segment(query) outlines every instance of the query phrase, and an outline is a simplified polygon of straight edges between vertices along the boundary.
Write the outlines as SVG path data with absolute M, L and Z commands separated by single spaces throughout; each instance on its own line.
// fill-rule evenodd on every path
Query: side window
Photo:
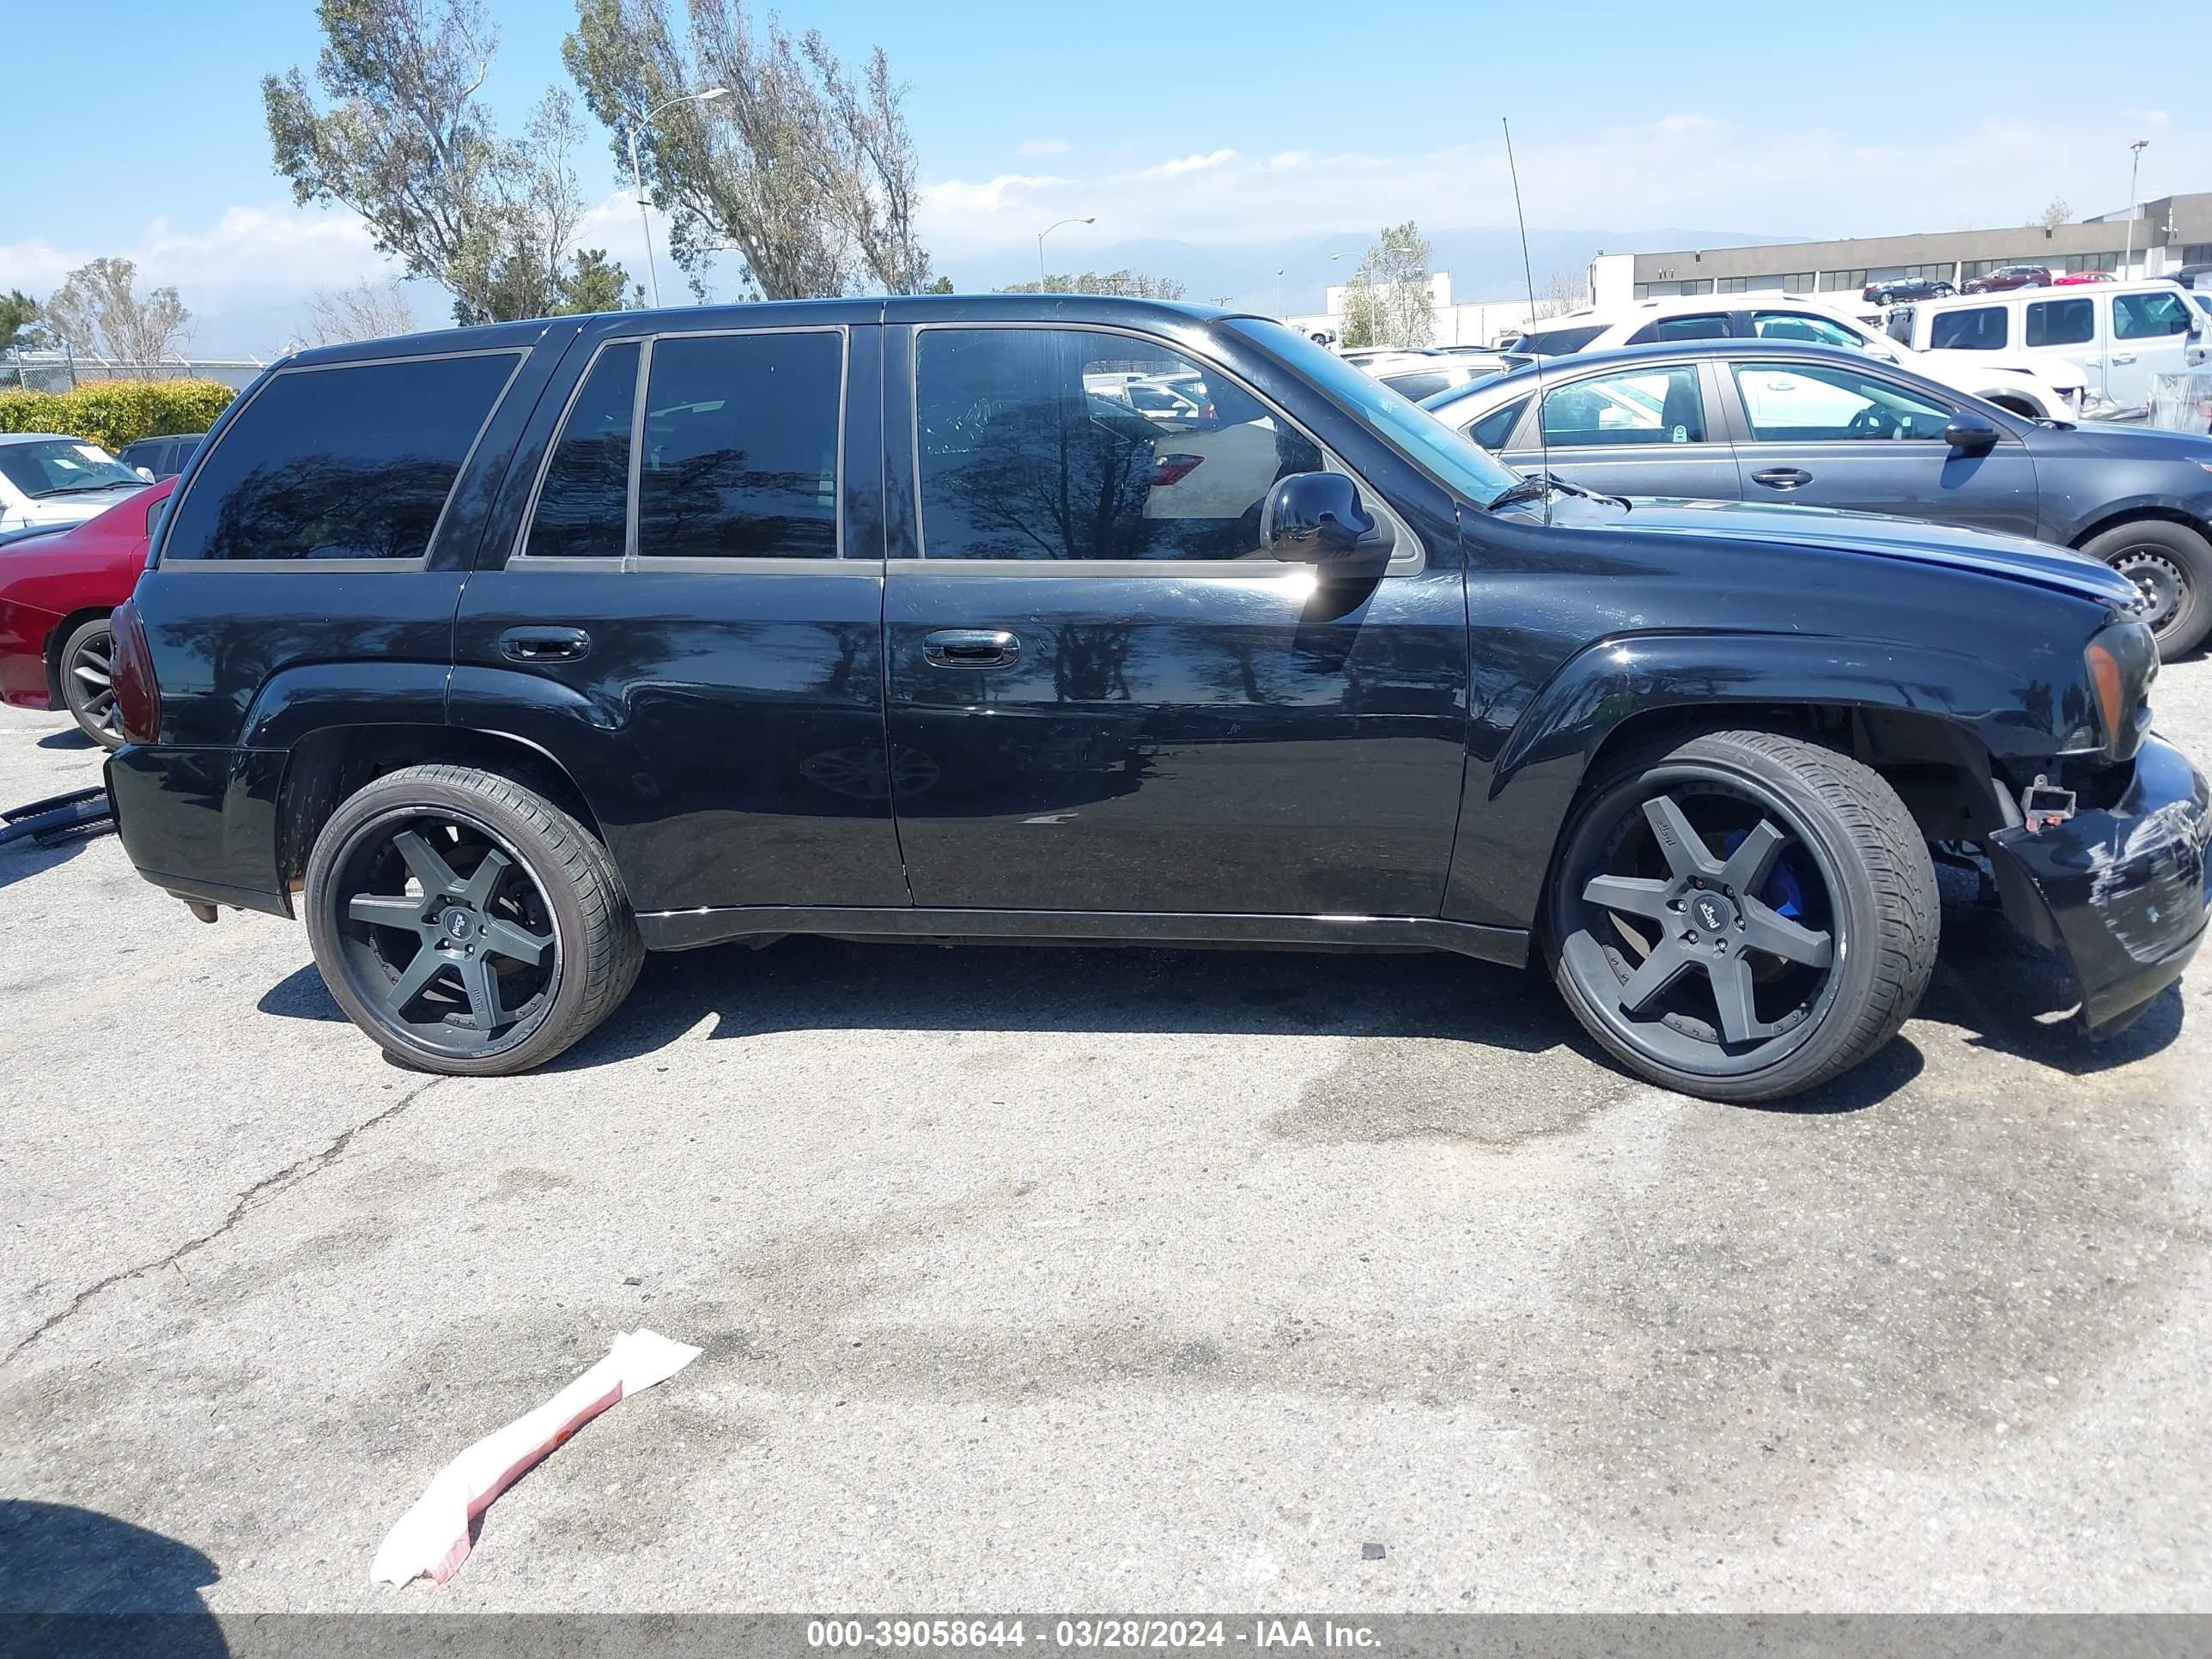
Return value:
M 836 332 L 791 331 L 745 335 L 662 337 L 651 350 L 638 495 L 639 556 L 835 557 L 837 548 L 837 464 L 843 380 L 843 338 Z
M 1741 363 L 1731 365 L 1754 441 L 1814 442 L 1849 440 L 1940 440 L 1953 410 L 1894 382 L 1851 369 L 1827 365 Z
M 2116 295 L 2112 297 L 2114 339 L 2159 337 L 2187 332 L 2190 323 L 2187 301 L 2177 292 Z
M 1277 477 L 1326 466 L 1323 453 L 1234 383 L 1164 346 L 1109 332 L 1048 328 L 928 329 L 917 334 L 916 416 L 924 556 L 930 558 L 1069 560 L 1256 557 L 1261 502 Z M 1198 386 L 1191 412 L 1139 411 L 1123 390 L 1168 382 Z
M 1865 340 L 1840 324 L 1802 312 L 1757 312 L 1753 318 L 1753 334 L 1758 337 L 1802 341 L 1850 349 L 1864 349 Z
M 1659 343 L 1695 339 L 1729 337 L 1730 331 L 1729 319 L 1725 313 L 1675 316 L 1654 322 L 1634 333 L 1629 343 Z
M 1703 442 L 1705 438 L 1705 422 L 1696 368 L 1690 366 L 1633 369 L 1583 380 L 1545 394 L 1542 429 L 1547 443 L 1561 446 L 1680 444 Z
M 1468 429 L 1468 435 L 1480 447 L 1493 453 L 1504 447 L 1528 406 L 1528 399 L 1523 397 L 1475 421 Z
M 162 560 L 416 560 L 423 556 L 461 466 L 519 362 L 517 352 L 501 352 L 283 371 L 265 382 L 205 459 L 173 518 Z
M 640 344 L 626 341 L 601 349 L 571 407 L 547 465 L 525 550 L 529 556 L 622 556 L 625 548 L 630 448 Z
M 2008 314 L 2004 306 L 1990 306 L 1948 311 L 1936 314 L 1931 321 L 1928 349 L 1999 350 L 2006 348 L 2008 338 Z
M 2034 301 L 2026 306 L 2025 344 L 2029 347 L 2074 345 L 2091 342 L 2094 337 L 2094 302 L 2087 297 L 2057 301 Z

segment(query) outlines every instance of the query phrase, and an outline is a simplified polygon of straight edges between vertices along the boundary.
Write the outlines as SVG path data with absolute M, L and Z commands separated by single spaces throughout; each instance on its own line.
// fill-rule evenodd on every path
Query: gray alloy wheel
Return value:
M 2151 629 L 2163 659 L 2173 659 L 2197 647 L 2212 630 L 2212 543 L 2185 526 L 2157 519 L 2121 525 L 2087 542 L 2081 550 L 2130 579 L 2138 592 L 2134 613 Z
M 396 1059 L 422 1069 L 461 1075 L 501 1075 L 526 1071 L 556 1055 L 595 1028 L 629 991 L 643 952 L 618 877 L 600 843 L 569 814 L 507 778 L 458 765 L 425 765 L 390 772 L 340 803 L 316 840 L 306 874 L 305 915 L 317 964 L 332 995 L 352 1020 Z
M 1768 732 L 1720 731 L 1632 755 L 1592 787 L 1561 846 L 1545 912 L 1544 941 L 1554 977 L 1571 1008 L 1600 1044 L 1642 1076 L 1677 1091 L 1738 1103 L 1778 1098 L 1838 1076 L 1887 1043 L 1917 1004 L 1933 967 L 1939 917 L 1932 862 L 1911 816 L 1884 780 L 1851 758 L 1801 738 Z
M 100 745 L 111 750 L 119 747 L 125 741 L 117 701 L 112 684 L 113 639 L 107 617 L 88 620 L 73 631 L 63 647 L 59 659 L 59 678 L 66 708 L 81 730 Z

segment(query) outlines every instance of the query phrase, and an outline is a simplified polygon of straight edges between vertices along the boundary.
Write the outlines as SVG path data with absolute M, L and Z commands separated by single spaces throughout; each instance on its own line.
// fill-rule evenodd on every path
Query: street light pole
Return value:
M 653 306 L 658 309 L 661 304 L 647 210 L 648 201 L 642 178 L 638 138 L 639 131 L 666 109 L 688 102 L 712 101 L 728 95 L 728 88 L 718 85 L 695 94 L 680 95 L 663 101 L 629 126 L 628 144 L 648 271 L 649 289 Z
M 2126 248 L 2120 276 L 2124 281 L 2128 278 L 2132 264 L 2134 224 L 2137 215 L 2137 196 L 2141 152 L 2148 146 L 2149 140 L 2139 139 L 2130 143 L 2131 157 L 2130 187 Z
M 1095 223 L 1095 216 L 1064 218 L 1056 222 L 1037 233 L 1039 276 L 1038 290 L 1041 295 L 1045 291 L 1047 278 L 1044 252 L 1044 240 L 1052 231 L 1067 224 L 1079 223 L 1088 225 Z

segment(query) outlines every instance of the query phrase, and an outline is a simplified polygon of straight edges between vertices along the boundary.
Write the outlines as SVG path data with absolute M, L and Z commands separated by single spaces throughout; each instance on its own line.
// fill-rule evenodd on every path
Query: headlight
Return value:
M 2100 632 L 2085 648 L 2084 664 L 2099 714 L 2103 753 L 2111 760 L 2124 761 L 2135 755 L 2149 727 L 2148 694 L 2158 673 L 2159 659 L 2155 642 L 2148 627 L 2137 620 L 2116 622 Z

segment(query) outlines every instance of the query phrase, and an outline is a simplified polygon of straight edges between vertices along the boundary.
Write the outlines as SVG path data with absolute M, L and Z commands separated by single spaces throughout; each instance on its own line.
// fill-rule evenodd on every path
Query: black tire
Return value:
M 1953 296 L 1957 291 L 1951 284 L 1945 283 L 1939 283 L 1933 290 L 1933 297 L 1940 299 Z
M 1893 296 L 1888 291 L 1881 291 L 1875 295 L 1875 303 L 1881 306 L 1887 307 L 1893 303 Z
M 2089 540 L 2081 550 L 2106 563 L 2136 583 L 2140 597 L 2137 611 L 2152 628 L 2162 659 L 2173 659 L 2197 647 L 2212 630 L 2212 543 L 2185 526 L 2159 520 L 2142 520 L 2118 526 Z
M 111 683 L 113 646 L 109 618 L 101 616 L 78 625 L 64 643 L 58 659 L 58 679 L 66 708 L 82 732 L 103 748 L 116 749 L 125 742 L 118 708 Z
M 1801 738 L 1754 731 L 1725 731 L 1668 739 L 1625 757 L 1589 787 L 1560 844 L 1542 915 L 1541 949 L 1569 1008 L 1606 1050 L 1638 1075 L 1680 1092 L 1734 1103 L 1776 1100 L 1829 1081 L 1869 1058 L 1894 1036 L 1923 996 L 1936 960 L 1941 918 L 1932 860 L 1916 823 L 1887 782 L 1856 760 Z
M 317 965 L 331 994 L 354 1023 L 395 1058 L 418 1069 L 456 1075 L 505 1075 L 527 1071 L 556 1056 L 599 1025 L 630 991 L 644 952 L 618 874 L 601 844 L 568 813 L 511 780 L 465 766 L 432 763 L 388 773 L 340 803 L 316 840 L 306 870 L 306 921 Z

